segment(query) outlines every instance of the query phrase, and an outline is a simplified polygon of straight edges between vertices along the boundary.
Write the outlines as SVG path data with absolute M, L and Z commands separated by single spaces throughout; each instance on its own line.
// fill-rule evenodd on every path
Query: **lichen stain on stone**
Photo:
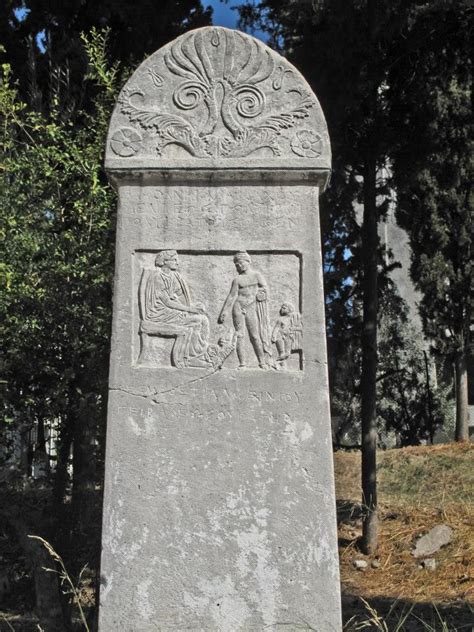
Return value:
M 138 424 L 132 416 L 128 416 L 128 425 L 131 430 L 136 437 L 145 436 L 149 437 L 156 435 L 156 422 L 154 416 L 148 416 L 144 417 L 144 424 L 143 428 L 139 423 Z
M 236 564 L 239 574 L 249 582 L 248 593 L 260 611 L 264 623 L 268 626 L 275 624 L 276 610 L 276 604 L 279 600 L 279 594 L 280 578 L 277 568 L 272 565 L 272 553 L 269 546 L 267 530 L 261 530 L 255 525 L 251 525 L 247 531 L 233 531 L 240 552 Z M 255 588 L 251 589 L 252 584 Z
M 106 528 L 104 529 L 103 546 L 114 554 L 118 553 L 120 549 L 121 540 L 123 532 L 123 528 L 125 523 L 125 519 L 118 517 L 118 512 L 113 509 L 109 509 L 106 521 Z
M 104 548 L 106 548 L 114 554 L 119 554 L 124 562 L 130 563 L 138 554 L 148 539 L 149 529 L 144 525 L 141 537 L 131 537 L 130 541 L 124 537 L 125 518 L 122 518 L 117 510 L 110 509 L 108 513 L 107 522 L 107 528 L 103 540 Z M 138 527 L 132 530 L 134 534 L 138 531 Z
M 219 578 L 211 580 L 199 580 L 197 587 L 198 595 L 184 592 L 183 599 L 184 606 L 192 611 L 197 619 L 207 620 L 211 617 L 217 630 L 221 632 L 232 632 L 245 629 L 245 625 L 251 614 L 251 609 L 234 585 L 230 576 L 226 574 L 225 579 Z
M 128 419 L 128 424 L 132 431 L 136 436 L 140 436 L 143 432 L 139 425 L 134 421 L 133 417 L 129 416 Z
M 166 493 L 171 496 L 175 496 L 179 495 L 184 496 L 189 493 L 189 487 L 187 481 L 183 478 L 178 475 L 171 476 L 170 472 L 170 478 L 169 483 L 166 488 Z
M 284 433 L 288 438 L 289 442 L 292 446 L 296 446 L 312 437 L 314 433 L 309 423 L 305 421 L 292 419 L 286 412 L 283 416 L 286 423 Z
M 319 538 L 317 542 L 308 547 L 308 552 L 307 561 L 311 564 L 315 564 L 319 567 L 325 562 L 332 561 L 331 551 L 327 537 L 323 536 L 324 537 Z
M 143 620 L 149 621 L 155 614 L 155 608 L 151 605 L 148 592 L 150 587 L 152 583 L 151 579 L 146 579 L 139 583 L 137 587 L 137 592 L 135 598 L 138 612 Z
M 314 434 L 312 429 L 309 423 L 305 421 L 303 429 L 301 432 L 300 437 L 301 437 L 301 441 L 305 441 L 311 438 Z

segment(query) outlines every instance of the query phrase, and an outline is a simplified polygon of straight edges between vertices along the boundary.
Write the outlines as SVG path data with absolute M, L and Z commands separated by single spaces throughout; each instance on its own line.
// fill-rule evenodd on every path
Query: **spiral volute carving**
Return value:
M 234 90 L 233 95 L 236 100 L 236 110 L 239 115 L 245 118 L 253 118 L 259 115 L 263 112 L 265 105 L 265 96 L 261 90 L 253 85 L 243 85 L 239 86 Z
M 206 87 L 199 83 L 191 81 L 181 84 L 179 87 L 173 94 L 173 100 L 176 106 L 184 110 L 190 110 L 196 108 L 201 102 L 206 92 Z

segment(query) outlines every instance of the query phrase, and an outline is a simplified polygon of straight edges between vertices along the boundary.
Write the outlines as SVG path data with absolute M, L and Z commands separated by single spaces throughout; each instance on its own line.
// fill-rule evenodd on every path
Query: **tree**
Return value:
M 48 108 L 48 115 L 33 111 L 19 98 L 8 64 L 3 64 L 3 75 L 0 87 L 0 161 L 1 167 L 0 226 L 4 255 L 0 271 L 3 287 L 0 297 L 0 330 L 5 350 L 1 367 L 1 377 L 4 384 L 4 425 L 0 431 L 4 435 L 34 424 L 50 428 L 53 424 L 59 428 L 59 447 L 53 474 L 42 482 L 42 492 L 38 497 L 42 518 L 33 520 L 28 511 L 17 502 L 5 503 L 3 515 L 17 534 L 20 542 L 26 542 L 22 534 L 33 525 L 60 550 L 66 550 L 70 569 L 74 573 L 79 562 L 73 548 L 85 543 L 76 537 L 89 525 L 83 511 L 88 490 L 97 482 L 91 464 L 102 455 L 96 445 L 103 434 L 105 419 L 111 308 L 111 281 L 114 251 L 114 221 L 115 195 L 107 183 L 102 165 L 103 146 L 111 112 L 121 80 L 117 65 L 110 67 L 106 60 L 105 35 L 94 33 L 83 41 L 90 63 L 87 80 L 95 85 L 96 94 L 91 112 L 75 111 L 73 118 L 64 119 L 58 97 Z M 67 502 L 69 457 L 73 445 L 72 506 Z M 11 490 L 19 493 L 21 485 Z
M 469 332 L 472 316 L 472 266 L 473 212 L 472 183 L 473 179 L 472 100 L 472 11 L 465 5 L 447 0 L 440 0 L 414 8 L 406 33 L 410 54 L 402 58 L 391 73 L 391 115 L 398 128 L 410 130 L 394 148 L 394 174 L 399 199 L 398 220 L 408 233 L 413 254 L 411 272 L 414 282 L 423 295 L 420 308 L 425 333 L 433 342 L 435 351 L 454 363 L 456 399 L 456 441 L 468 440 L 468 393 L 467 356 L 469 349 Z
M 362 546 L 368 552 L 376 547 L 376 447 L 377 317 L 383 267 L 376 226 L 387 210 L 388 192 L 379 175 L 381 169 L 397 161 L 395 182 L 401 193 L 401 206 L 410 181 L 418 179 L 428 198 L 433 198 L 433 187 L 428 191 L 423 171 L 432 161 L 428 142 L 420 145 L 415 131 L 418 123 L 428 138 L 436 134 L 435 117 L 423 119 L 423 112 L 431 99 L 447 117 L 455 90 L 442 101 L 429 92 L 431 86 L 450 82 L 451 73 L 458 77 L 459 68 L 441 60 L 453 58 L 467 60 L 464 78 L 468 76 L 470 65 L 467 44 L 467 7 L 450 0 L 381 3 L 376 0 L 326 1 L 305 5 L 274 0 L 265 0 L 257 5 L 248 5 L 241 9 L 242 25 L 269 32 L 271 43 L 281 47 L 309 80 L 321 101 L 328 121 L 334 156 L 334 177 L 326 199 L 345 199 L 335 190 L 348 186 L 352 195 L 346 197 L 342 217 L 347 218 L 343 231 L 323 200 L 323 227 L 327 228 L 325 260 L 346 265 L 354 285 L 351 299 L 342 304 L 347 292 L 332 289 L 327 306 L 329 315 L 342 307 L 350 321 L 351 300 L 363 301 L 361 394 L 363 502 L 367 507 Z M 463 339 L 462 345 L 456 343 L 459 388 L 465 384 L 465 345 L 470 308 L 467 303 L 470 250 L 466 246 L 467 223 L 460 231 L 453 231 L 461 248 L 455 274 L 463 276 L 461 284 L 450 278 L 447 292 L 446 275 L 439 275 L 425 257 L 426 267 L 416 253 L 413 271 L 419 287 L 425 290 L 424 305 L 433 301 L 428 295 L 436 295 L 437 311 L 441 311 L 441 304 L 463 305 L 443 321 L 453 333 L 448 344 Z M 354 204 L 363 203 L 363 225 L 358 249 L 351 224 Z M 467 161 L 466 126 L 463 112 L 460 136 L 466 144 L 461 148 L 459 142 L 450 143 L 453 165 L 461 154 Z M 433 153 L 442 151 L 453 136 L 456 121 L 434 142 Z M 337 241 L 352 241 L 350 257 L 334 258 Z M 412 126 L 405 101 L 406 94 L 413 96 L 415 113 Z M 456 220 L 455 205 L 443 201 L 451 227 Z M 445 35 L 449 41 L 462 31 L 453 53 L 445 50 Z M 430 62 L 414 63 L 420 44 Z M 419 235 L 431 229 L 420 213 L 418 226 L 424 226 Z M 407 208 L 404 225 L 408 225 L 413 207 Z M 461 187 L 458 200 L 466 200 L 467 190 Z M 341 282 L 344 277 L 331 269 L 331 275 Z M 342 335 L 337 331 L 329 331 L 330 339 Z M 438 317 L 436 339 L 440 339 L 440 322 Z M 452 329 L 460 321 L 462 332 Z M 432 274 L 432 291 L 426 280 Z M 353 319 L 354 331 L 358 331 L 357 319 Z M 463 161 L 461 175 L 468 170 Z M 329 316 L 328 321 L 330 327 L 335 320 Z
M 349 186 L 353 196 L 345 198 L 346 236 L 354 235 L 354 205 L 361 200 L 363 205 L 363 224 L 361 233 L 357 233 L 359 248 L 352 248 L 356 292 L 363 305 L 361 336 L 362 355 L 361 362 L 362 471 L 363 503 L 366 509 L 362 547 L 368 552 L 376 549 L 377 533 L 376 461 L 377 430 L 376 413 L 378 267 L 381 262 L 377 225 L 386 210 L 386 204 L 378 204 L 378 196 L 382 191 L 377 174 L 386 163 L 391 131 L 387 118 L 385 90 L 388 62 L 398 35 L 396 28 L 400 18 L 397 14 L 402 2 L 381 6 L 374 0 L 324 2 L 302 8 L 301 4 L 290 5 L 280 0 L 266 0 L 257 7 L 247 6 L 241 12 L 242 24 L 270 32 L 273 42 L 282 44 L 286 53 L 296 65 L 300 67 L 320 99 L 327 118 L 333 147 L 335 182 L 341 188 Z M 329 239 L 333 246 L 325 250 L 329 254 L 344 233 L 334 228 Z M 322 213 L 327 212 L 326 205 L 322 205 Z
M 109 29 L 109 50 L 110 58 L 130 67 L 136 66 L 145 56 L 150 54 L 175 37 L 189 29 L 207 25 L 211 22 L 212 8 L 202 8 L 201 0 L 137 0 L 133 3 L 126 0 L 71 0 L 63 3 L 52 0 L 7 0 L 0 9 L 0 30 L 1 42 L 5 45 L 14 76 L 19 78 L 20 96 L 36 109 L 43 109 L 49 105 L 51 92 L 60 92 L 62 106 L 67 110 L 76 107 L 88 108 L 94 98 L 95 88 L 83 81 L 88 62 L 81 40 L 81 33 L 89 33 L 92 28 Z

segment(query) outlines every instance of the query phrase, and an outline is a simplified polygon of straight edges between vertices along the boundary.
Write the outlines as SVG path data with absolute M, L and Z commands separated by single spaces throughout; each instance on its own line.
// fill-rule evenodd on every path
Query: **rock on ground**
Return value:
M 453 533 L 452 529 L 448 525 L 442 524 L 436 526 L 418 540 L 415 547 L 412 551 L 412 554 L 417 558 L 422 557 L 426 557 L 435 553 L 441 548 L 452 541 Z

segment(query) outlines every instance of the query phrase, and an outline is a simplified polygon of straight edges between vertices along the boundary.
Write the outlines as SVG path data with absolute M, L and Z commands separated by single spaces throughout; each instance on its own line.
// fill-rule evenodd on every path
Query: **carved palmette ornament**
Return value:
M 118 129 L 136 129 L 139 138 L 143 133 L 146 147 L 143 153 L 160 157 L 169 146 L 180 147 L 188 156 L 204 159 L 249 157 L 264 149 L 267 155 L 277 157 L 285 155 L 313 157 L 323 152 L 326 134 L 326 125 L 318 101 L 301 76 L 290 64 L 258 40 L 242 33 L 223 28 L 205 27 L 182 36 L 150 57 L 131 78 L 122 92 L 112 121 L 109 146 L 113 153 L 122 157 L 131 155 L 132 146 L 120 144 L 123 134 L 118 133 Z M 302 129 L 308 130 L 322 140 L 317 152 L 302 150 L 296 133 Z

